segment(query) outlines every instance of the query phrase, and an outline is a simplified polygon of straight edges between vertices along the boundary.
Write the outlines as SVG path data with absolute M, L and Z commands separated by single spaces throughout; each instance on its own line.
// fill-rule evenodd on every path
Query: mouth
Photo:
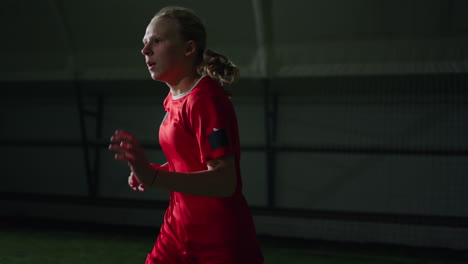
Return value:
M 146 63 L 149 69 L 155 68 L 153 67 L 157 64 L 154 62 L 147 61 L 149 62 Z

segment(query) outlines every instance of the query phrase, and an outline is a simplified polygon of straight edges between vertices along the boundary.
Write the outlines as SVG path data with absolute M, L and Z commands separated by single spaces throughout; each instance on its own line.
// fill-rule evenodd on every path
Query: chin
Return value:
M 158 74 L 154 72 L 150 72 L 151 78 L 156 81 L 161 81 L 160 74 Z
M 168 82 L 170 78 L 169 77 L 167 74 L 156 73 L 152 72 L 151 75 L 152 79 L 156 81 L 164 82 Z

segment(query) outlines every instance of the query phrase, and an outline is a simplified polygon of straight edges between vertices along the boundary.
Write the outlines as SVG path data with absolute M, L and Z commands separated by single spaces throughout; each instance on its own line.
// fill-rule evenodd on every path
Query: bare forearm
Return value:
M 155 181 L 155 186 L 175 191 L 194 195 L 216 197 L 226 197 L 231 196 L 235 189 L 236 179 L 235 175 L 228 175 L 228 171 L 220 169 L 218 170 L 209 170 L 191 173 L 177 173 L 165 171 L 160 171 Z
M 226 168 L 218 168 L 220 169 L 215 169 L 197 172 L 187 173 L 182 173 L 165 171 L 163 170 L 155 171 L 156 176 L 152 185 L 151 184 L 152 179 L 149 177 L 145 180 L 147 185 L 153 188 L 163 188 L 169 190 L 198 196 L 221 197 L 227 197 L 232 195 L 235 189 L 236 183 L 236 173 Z
M 147 158 L 142 148 L 134 136 L 124 131 L 117 130 L 111 138 L 111 142 L 109 149 L 116 152 L 115 159 L 127 163 L 132 171 L 131 177 L 135 177 L 139 184 L 147 187 L 157 187 L 188 194 L 201 196 L 220 197 L 227 197 L 232 195 L 235 191 L 237 178 L 236 173 L 236 164 L 234 156 L 228 155 L 206 161 L 207 170 L 198 172 L 188 173 L 178 173 L 168 171 L 168 164 L 166 163 L 161 166 L 149 163 Z

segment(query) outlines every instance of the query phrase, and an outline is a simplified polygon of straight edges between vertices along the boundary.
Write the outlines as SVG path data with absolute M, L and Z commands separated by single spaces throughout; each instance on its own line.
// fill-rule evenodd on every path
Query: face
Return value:
M 186 62 L 186 43 L 182 39 L 178 31 L 178 24 L 174 19 L 158 17 L 160 18 L 153 18 L 147 27 L 143 40 L 144 47 L 141 52 L 145 56 L 145 60 L 152 78 L 152 79 L 167 82 L 175 79 L 184 69 Z

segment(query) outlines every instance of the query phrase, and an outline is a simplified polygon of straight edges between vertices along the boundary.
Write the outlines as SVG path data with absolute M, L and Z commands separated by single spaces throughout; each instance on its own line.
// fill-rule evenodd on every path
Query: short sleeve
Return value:
M 234 127 L 232 123 L 236 122 L 232 104 L 227 97 L 208 95 L 197 97 L 190 109 L 189 114 L 191 129 L 194 133 L 198 142 L 202 164 L 206 164 L 207 160 L 215 159 L 224 156 L 234 154 L 233 147 L 233 131 Z

